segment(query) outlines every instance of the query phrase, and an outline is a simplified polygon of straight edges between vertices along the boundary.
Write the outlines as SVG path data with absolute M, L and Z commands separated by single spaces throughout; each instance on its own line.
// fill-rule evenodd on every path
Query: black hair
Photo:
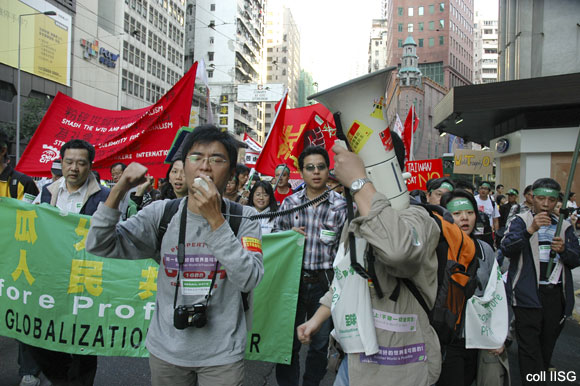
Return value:
M 254 203 L 253 198 L 257 188 L 262 187 L 266 192 L 269 196 L 269 208 L 271 212 L 275 212 L 277 209 L 277 204 L 273 189 L 270 183 L 263 181 L 257 181 L 250 191 L 249 198 L 249 205 L 253 207 Z
M 253 181 L 257 182 L 261 181 L 261 180 L 260 176 L 256 173 L 255 172 L 252 178 Z
M 457 180 L 459 181 L 455 181 L 455 188 L 465 190 L 470 189 L 468 190 L 474 191 L 475 189 L 474 185 L 470 182 L 463 180 Z
M 501 194 L 497 196 L 496 199 L 496 203 L 499 205 L 502 199 L 506 197 L 505 195 L 501 195 Z
M 95 156 L 95 148 L 91 144 L 86 141 L 79 139 L 74 139 L 67 142 L 61 147 L 60 151 L 61 159 L 64 159 L 64 154 L 67 149 L 84 149 L 88 151 L 89 160 L 91 164 L 94 160 Z
M 503 184 L 499 184 L 496 186 L 496 190 L 504 187 L 504 185 Z
M 532 190 L 534 190 L 540 188 L 544 188 L 553 189 L 559 192 L 561 190 L 561 186 L 558 182 L 551 178 L 540 178 L 534 182 L 532 186 Z
M 241 143 L 235 139 L 228 131 L 223 131 L 214 125 L 208 124 L 197 126 L 191 133 L 187 135 L 182 147 L 181 161 L 185 163 L 188 153 L 195 144 L 208 144 L 212 142 L 220 142 L 225 147 L 229 160 L 229 169 L 230 173 L 235 170 L 238 156 L 238 149 Z
M 319 154 L 320 155 L 324 158 L 327 168 L 330 166 L 330 162 L 328 153 L 323 147 L 317 146 L 308 146 L 303 150 L 298 159 L 299 164 L 299 168 L 302 172 L 304 165 L 304 159 L 308 156 L 315 154 Z
M 427 203 L 427 199 L 426 196 L 425 191 L 418 189 L 412 190 L 414 191 L 409 192 L 410 196 L 418 200 L 420 203 L 425 204 Z
M 250 172 L 250 168 L 245 165 L 241 163 L 237 163 L 236 166 L 236 175 L 238 176 L 241 174 L 245 174 Z
M 121 162 L 118 162 L 111 165 L 110 170 L 111 172 L 115 167 L 120 166 L 121 166 L 122 171 L 124 171 L 127 167 L 127 165 Z
M 167 171 L 165 179 L 166 183 L 160 188 L 160 199 L 173 199 L 177 198 L 177 197 L 170 182 L 169 177 L 172 169 L 175 162 L 180 161 L 182 161 L 180 159 L 176 159 L 171 162 L 171 163 Z
M 523 194 L 525 195 L 532 191 L 533 190 L 533 186 L 531 185 L 529 185 L 525 187 Z
M 5 148 L 5 147 L 8 148 L 8 136 L 4 130 L 2 129 L 0 129 L 0 149 Z M 8 151 L 7 151 L 4 158 L 2 159 L 0 159 L 0 162 L 4 162 L 8 157 Z
M 101 179 L 100 174 L 95 170 L 91 170 L 91 171 L 95 177 L 98 183 L 100 183 Z
M 448 183 L 453 187 L 455 188 L 455 183 L 450 179 L 446 177 L 442 177 L 440 178 L 432 179 L 428 180 L 426 185 L 427 191 L 428 192 L 430 192 L 439 188 L 444 182 Z

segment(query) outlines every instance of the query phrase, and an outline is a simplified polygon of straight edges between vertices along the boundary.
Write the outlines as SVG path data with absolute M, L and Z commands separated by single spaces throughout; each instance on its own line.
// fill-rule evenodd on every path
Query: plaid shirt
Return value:
M 328 198 L 316 206 L 309 206 L 303 210 L 287 215 L 278 217 L 273 230 L 274 232 L 279 231 L 289 230 L 293 227 L 305 227 L 306 236 L 304 250 L 303 265 L 304 269 L 310 270 L 331 269 L 338 247 L 342 230 L 346 220 L 346 200 L 336 192 L 331 191 Z M 279 210 L 281 211 L 293 208 L 309 201 L 305 189 L 285 198 Z

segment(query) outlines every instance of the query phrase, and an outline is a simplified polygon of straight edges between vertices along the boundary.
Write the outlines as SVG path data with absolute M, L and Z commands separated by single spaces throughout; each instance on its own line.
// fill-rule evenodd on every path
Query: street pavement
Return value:
M 548 385 L 580 385 L 580 267 L 572 271 L 576 292 L 576 304 L 573 317 L 567 321 L 563 331 L 559 338 L 553 355 L 552 364 L 559 371 L 563 371 L 575 377 L 575 381 L 569 381 L 548 383 Z M 115 357 L 100 357 L 95 386 L 150 386 L 150 373 L 147 359 L 139 358 Z M 17 386 L 19 383 L 17 359 L 17 344 L 14 340 L 0 336 L 0 386 Z M 276 386 L 275 371 L 275 365 L 267 362 L 247 361 L 244 386 Z M 517 361 L 517 342 L 508 349 L 512 386 L 521 386 Z M 334 374 L 327 373 L 320 386 L 331 386 L 334 381 Z M 301 349 L 301 369 L 303 373 L 306 354 L 306 345 Z M 41 386 L 49 385 L 44 378 Z

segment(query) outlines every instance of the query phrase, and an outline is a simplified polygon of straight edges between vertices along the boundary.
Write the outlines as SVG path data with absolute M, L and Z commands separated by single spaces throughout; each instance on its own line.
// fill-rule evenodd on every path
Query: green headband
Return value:
M 556 189 L 544 188 L 537 188 L 533 190 L 534 197 L 535 196 L 545 196 L 558 198 L 559 194 L 559 191 L 555 190 Z
M 489 183 L 485 182 L 483 182 L 480 186 L 480 188 L 483 187 L 487 188 L 491 190 L 491 185 Z
M 443 188 L 449 190 L 451 192 L 453 191 L 453 187 L 450 183 L 446 182 L 443 182 L 440 186 L 439 188 Z
M 510 189 L 507 193 L 507 195 L 518 195 L 518 194 L 514 189 Z
M 285 170 L 286 171 L 290 172 L 290 171 L 289 167 L 285 164 L 282 164 L 278 165 L 275 169 L 275 171 L 277 171 L 280 169 L 284 170 L 282 172 L 283 174 Z
M 452 213 L 459 211 L 466 210 L 474 210 L 474 208 L 472 204 L 468 199 L 464 198 L 458 198 L 450 201 L 446 206 L 447 210 Z

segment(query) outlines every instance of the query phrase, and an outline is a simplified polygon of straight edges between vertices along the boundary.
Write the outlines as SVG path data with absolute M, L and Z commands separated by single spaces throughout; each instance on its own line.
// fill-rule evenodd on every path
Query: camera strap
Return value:
M 185 236 L 186 232 L 187 212 L 187 207 L 188 199 L 187 196 L 184 200 L 184 205 L 182 209 L 180 220 L 179 234 L 178 239 L 178 248 L 177 257 L 179 266 L 176 285 L 174 296 L 174 310 L 177 304 L 178 291 L 180 287 L 180 277 L 182 269 L 185 259 Z M 216 260 L 216 264 L 214 274 L 210 286 L 208 293 L 205 297 L 206 301 L 206 307 L 208 306 L 209 300 L 211 296 L 212 289 L 215 284 L 215 282 L 218 272 L 219 265 L 219 261 Z

